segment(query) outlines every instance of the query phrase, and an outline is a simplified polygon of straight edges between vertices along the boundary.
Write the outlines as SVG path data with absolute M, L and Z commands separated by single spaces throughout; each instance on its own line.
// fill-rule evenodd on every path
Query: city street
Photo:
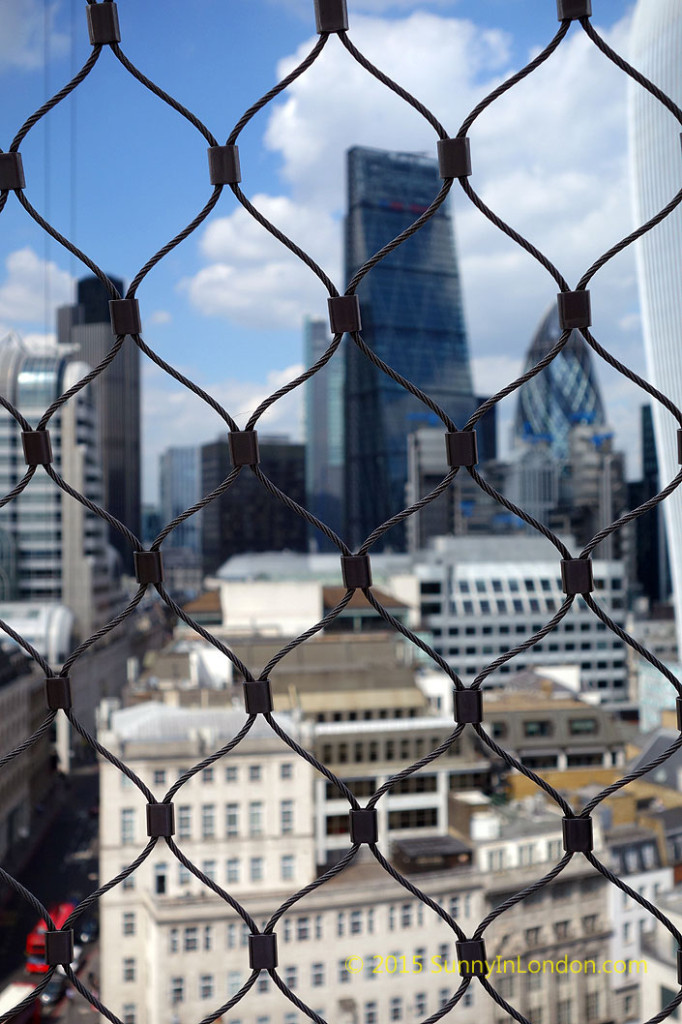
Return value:
M 19 881 L 39 898 L 46 907 L 63 901 L 79 902 L 97 887 L 98 845 L 98 774 L 96 765 L 86 765 L 75 770 L 64 782 L 64 799 L 53 823 L 31 857 L 30 861 L 18 875 Z M 37 922 L 35 911 L 17 895 L 3 887 L 0 891 L 0 990 L 13 981 L 39 980 L 39 975 L 29 975 L 24 968 L 24 953 L 26 936 Z M 50 1007 L 49 1018 L 74 1021 L 84 1013 L 92 1013 L 78 994 L 72 999 L 64 999 L 55 1007 Z M 78 974 L 86 982 L 90 972 L 98 978 L 99 960 L 97 942 L 82 946 L 86 958 Z

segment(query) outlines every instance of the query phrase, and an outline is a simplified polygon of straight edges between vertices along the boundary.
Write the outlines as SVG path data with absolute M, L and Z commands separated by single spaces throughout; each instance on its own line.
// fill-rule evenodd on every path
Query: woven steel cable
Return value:
M 551 42 L 533 61 L 491 93 L 466 119 L 457 137 L 463 138 L 481 112 L 556 52 L 571 26 L 566 19 Z M 464 177 L 459 179 L 463 191 L 488 219 L 545 267 L 563 291 L 571 290 L 555 265 L 483 203 Z M 430 121 L 441 140 L 449 137 L 438 119 L 413 96 L 373 65 L 341 30 L 339 39 L 357 63 Z M 339 296 L 335 286 L 315 261 L 254 208 L 236 184 L 230 188 L 248 213 L 309 267 L 324 284 L 331 297 Z M 450 677 L 457 692 L 466 689 L 456 673 L 435 650 L 381 606 L 368 586 L 362 592 L 385 622 L 425 653 Z M 345 294 L 352 294 L 359 281 L 382 259 L 428 222 L 448 194 L 454 179 L 448 179 L 429 209 L 359 269 Z M 314 64 L 330 34 L 324 32 L 307 58 L 245 113 L 227 140 L 232 145 L 251 118 Z M 217 185 L 207 203 L 185 229 L 163 246 L 138 272 L 126 296 L 131 299 L 149 271 L 211 215 L 223 188 Z M 123 67 L 147 89 L 192 123 L 213 146 L 216 140 L 199 119 L 136 68 L 116 44 L 109 45 Z M 357 332 L 350 332 L 353 341 L 376 367 L 435 412 L 450 431 L 458 429 L 428 395 L 375 355 Z M 568 819 L 576 816 L 564 798 L 539 775 L 519 762 L 475 723 L 472 727 L 482 743 L 555 799 Z M 569 595 L 559 611 L 538 631 L 481 671 L 469 689 L 479 689 L 487 676 L 550 633 L 571 608 L 575 596 Z M 585 560 L 600 542 L 643 513 L 658 506 L 682 481 L 682 472 L 654 497 L 600 530 L 579 556 Z M 363 554 L 394 525 L 404 521 L 448 489 L 458 470 L 451 470 L 430 493 L 376 527 L 358 553 Z M 350 550 L 340 537 L 278 487 L 257 467 L 251 467 L 262 486 L 310 524 L 323 531 L 345 556 Z M 284 743 L 341 790 L 353 810 L 360 807 L 345 783 L 284 731 L 269 713 L 263 717 Z M 342 336 L 337 334 L 324 355 L 313 366 L 263 401 L 247 423 L 250 431 L 264 411 L 313 376 L 337 354 Z M 233 432 L 238 426 L 211 396 L 154 353 L 137 333 L 131 339 L 145 355 L 213 408 Z M 27 120 L 12 144 L 16 153 L 27 132 L 83 81 L 100 56 L 102 46 L 95 46 L 85 66 L 73 80 Z M 600 346 L 587 329 L 581 331 L 594 352 L 658 401 L 682 424 L 682 416 L 672 402 Z M 464 429 L 471 430 L 485 412 L 548 366 L 565 345 L 571 333 L 566 330 L 548 356 L 477 409 Z M 161 584 L 153 584 L 163 601 L 189 626 L 231 660 L 245 681 L 254 681 L 254 674 L 220 641 L 179 608 Z M 93 271 L 115 299 L 119 297 L 112 283 L 92 261 L 44 220 L 19 189 L 16 197 L 36 223 Z M 664 209 L 598 259 L 581 279 L 577 290 L 584 290 L 591 277 L 610 259 L 663 220 L 682 200 L 682 191 Z M 494 489 L 471 467 L 466 468 L 480 488 L 550 541 L 565 559 L 571 554 L 553 533 Z M 272 657 L 258 678 L 262 680 L 295 648 L 331 623 L 347 605 L 355 590 L 349 587 L 338 605 Z M 587 17 L 580 24 L 594 44 L 610 59 L 681 119 L 679 108 L 610 49 L 594 31 Z M 582 595 L 588 607 L 609 629 L 666 676 L 679 693 L 682 689 L 672 673 L 614 622 L 588 594 Z M 451 735 L 424 757 L 390 777 L 370 799 L 370 808 L 399 781 L 438 759 L 465 730 L 458 724 Z M 558 876 L 574 855 L 568 852 L 547 876 L 511 896 L 479 925 L 473 936 L 481 937 L 489 923 Z M 125 535 L 136 551 L 142 546 L 126 526 L 68 485 L 51 467 L 46 467 L 55 485 Z M 456 921 L 404 877 L 370 844 L 371 853 L 387 873 L 448 923 L 461 939 L 464 935 Z M 604 789 L 579 814 L 584 818 L 606 797 L 667 760 L 682 744 L 682 736 L 666 752 Z M 121 334 L 103 362 L 54 403 L 43 416 L 41 427 L 89 382 L 105 372 L 128 337 Z M 158 552 L 173 528 L 228 491 L 239 474 L 238 468 L 210 493 L 162 529 L 152 548 Z M 197 771 L 225 756 L 247 735 L 256 717 L 251 715 L 235 738 L 184 773 L 164 799 L 167 803 Z M 71 710 L 66 716 L 94 750 L 132 780 L 151 803 L 154 796 L 128 767 L 89 735 Z M 91 645 L 130 616 L 148 588 L 144 584 L 127 607 L 73 652 L 62 668 L 62 674 Z M 349 865 L 360 847 L 355 844 L 335 867 L 285 902 L 270 920 L 270 930 L 287 909 Z M 591 854 L 584 854 L 594 868 L 661 921 L 680 943 L 682 938 L 659 910 L 641 899 Z M 127 869 L 86 898 L 72 917 L 76 917 L 139 866 L 157 844 L 157 836 Z M 168 837 L 169 850 L 203 883 L 236 908 L 237 902 L 195 867 Z M 78 991 L 115 1024 L 119 1019 L 77 980 L 68 967 L 66 972 Z M 312 1020 L 323 1021 L 271 971 L 271 976 L 285 996 Z M 207 1024 L 240 1001 L 257 980 L 256 970 L 235 997 L 204 1019 Z M 3 759 L 0 766 L 17 756 L 49 728 L 58 712 L 53 712 L 39 730 Z M 514 1018 L 525 1024 L 527 1019 L 480 978 L 492 999 Z M 440 1020 L 461 998 L 471 981 L 465 977 L 453 997 L 428 1022 Z M 31 466 L 20 483 L 0 503 L 8 504 L 30 484 L 36 468 Z M 0 623 L 48 674 L 49 667 L 26 642 Z M 682 991 L 651 1022 L 665 1019 L 682 1000 Z M 1 403 L 26 431 L 28 424 L 6 399 Z M 4 873 L 0 876 L 19 893 L 15 880 Z M 9 191 L 0 194 L 0 211 L 4 208 Z M 242 917 L 257 932 L 255 920 Z

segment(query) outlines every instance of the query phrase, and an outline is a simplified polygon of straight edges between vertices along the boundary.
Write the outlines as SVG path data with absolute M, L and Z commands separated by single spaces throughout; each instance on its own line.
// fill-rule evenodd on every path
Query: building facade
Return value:
M 303 518 L 266 490 L 247 466 L 231 487 L 222 495 L 210 502 L 202 511 L 202 552 L 204 573 L 213 573 L 231 556 L 247 552 L 284 551 L 306 551 L 308 524 Z M 305 445 L 285 438 L 261 436 L 259 440 L 260 469 L 275 485 L 300 505 L 305 505 Z M 232 470 L 227 437 L 201 447 L 201 493 L 206 495 L 219 486 Z
M 475 407 L 451 217 L 444 203 L 426 225 L 379 263 L 359 285 L 363 340 L 373 352 L 414 384 L 425 390 L 461 427 Z M 407 475 L 407 435 L 418 427 L 439 422 L 425 406 L 371 363 L 350 340 L 346 346 L 345 387 L 345 540 L 356 548 L 374 528 L 404 507 Z M 435 160 L 422 156 L 355 147 L 348 152 L 348 208 L 345 237 L 346 277 L 348 281 L 366 260 L 404 230 L 431 204 L 442 186 Z M 383 544 L 402 551 L 406 544 L 403 526 L 394 527 Z
M 519 390 L 515 421 L 515 438 L 519 442 L 548 444 L 555 459 L 560 461 L 569 455 L 569 432 L 575 423 L 587 423 L 596 430 L 604 427 L 605 420 L 602 402 L 588 347 L 578 330 L 573 330 L 564 346 L 551 363 L 522 386 Z M 553 303 L 543 318 L 532 341 L 526 356 L 524 372 L 533 367 L 551 351 L 561 336 L 557 304 Z
M 159 458 L 160 513 L 163 527 L 167 525 L 197 501 L 200 496 L 200 450 L 195 446 L 179 446 L 166 449 Z M 164 550 L 171 548 L 184 548 L 198 554 L 200 550 L 200 530 L 201 512 L 197 512 L 175 528 L 163 542 Z
M 636 244 L 637 269 L 648 380 L 680 406 L 682 402 L 682 364 L 679 358 L 679 324 L 682 317 L 682 295 L 679 288 L 680 254 L 682 247 L 682 212 L 679 208 L 652 231 L 644 235 Z M 629 99 L 629 126 L 632 191 L 635 224 L 643 224 L 664 207 L 679 190 L 679 132 L 667 109 L 644 89 L 632 83 Z M 639 0 L 632 21 L 630 58 L 634 65 L 677 103 L 682 102 L 682 69 L 678 58 L 682 41 L 682 10 L 676 0 Z M 682 649 L 682 616 L 679 611 L 682 588 L 682 496 L 678 489 L 662 504 L 669 547 L 672 581 L 677 611 L 678 646 Z M 678 423 L 657 401 L 652 407 L 661 486 L 665 486 L 679 471 L 676 434 Z
M 140 405 L 140 353 L 132 338 L 127 336 L 122 347 L 106 370 L 91 385 L 97 406 L 100 441 L 104 507 L 139 537 L 141 528 Z M 58 309 L 58 344 L 70 352 L 70 358 L 78 358 L 94 369 L 105 357 L 116 341 L 111 326 L 108 303 L 110 296 L 97 277 L 87 277 L 78 282 L 76 304 Z M 123 569 L 132 575 L 133 571 L 131 547 L 127 540 L 114 527 L 108 527 L 110 544 L 118 551 Z M 112 277 L 112 281 L 120 293 L 124 294 L 123 281 Z
M 343 515 L 344 413 L 343 406 L 344 384 L 344 364 L 341 352 L 337 352 L 332 359 L 305 384 L 305 463 L 307 508 L 319 519 L 328 525 L 339 535 L 343 529 Z M 304 358 L 306 367 L 311 367 L 324 353 L 331 343 L 328 321 L 307 317 L 304 326 Z M 310 527 L 310 540 L 316 550 L 330 549 L 330 543 L 322 533 Z
M 74 615 L 76 633 L 84 638 L 109 618 L 119 591 L 118 577 L 107 543 L 107 527 L 103 520 L 59 488 L 39 467 L 26 489 L 0 511 L 0 526 L 6 538 L 4 576 L 12 575 L 9 597 L 14 600 L 65 604 Z M 89 372 L 87 363 L 67 361 L 57 349 L 32 351 L 14 334 L 0 342 L 0 391 L 35 425 L 50 403 Z M 99 505 L 104 500 L 95 394 L 89 386 L 78 392 L 49 423 L 56 471 L 74 488 Z M 26 469 L 18 424 L 4 409 L 0 413 L 0 447 L 3 453 L 0 468 L 0 485 L 6 494 L 23 478 Z

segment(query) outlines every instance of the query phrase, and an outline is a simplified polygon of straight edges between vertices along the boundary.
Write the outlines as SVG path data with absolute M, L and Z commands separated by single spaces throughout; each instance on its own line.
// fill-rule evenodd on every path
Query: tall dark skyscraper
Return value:
M 202 558 L 204 574 L 212 574 L 231 556 L 248 552 L 279 551 L 305 551 L 307 547 L 307 525 L 305 520 L 275 497 L 267 494 L 251 470 L 246 467 L 228 491 L 211 502 L 201 511 Z M 261 435 L 259 439 L 261 469 L 274 484 L 301 505 L 305 505 L 305 446 L 285 438 Z M 201 493 L 205 495 L 217 487 L 228 475 L 232 467 L 227 436 L 201 447 Z
M 140 454 L 140 368 L 139 351 L 132 338 L 128 337 L 107 370 L 91 384 L 96 398 L 103 477 L 103 506 L 139 537 L 141 525 Z M 114 343 L 108 307 L 109 295 L 98 278 L 88 277 L 77 282 L 77 304 L 60 308 L 58 312 L 58 344 L 78 346 L 70 358 L 78 357 L 94 368 L 100 363 Z M 132 557 L 130 545 L 117 530 L 109 528 L 109 541 L 121 556 L 123 570 L 132 573 Z M 123 295 L 123 282 L 112 277 L 115 285 Z
M 358 289 L 362 320 L 362 335 L 367 345 L 393 368 L 428 393 L 462 427 L 475 406 L 451 218 L 445 203 L 428 223 L 365 276 Z M 405 507 L 405 487 L 407 479 L 407 438 L 412 431 L 438 422 L 424 406 L 367 360 L 354 344 L 346 342 L 345 414 L 345 539 L 356 548 L 377 525 Z M 347 281 L 368 258 L 406 228 L 430 205 L 442 185 L 436 161 L 423 156 L 355 147 L 348 152 L 348 212 L 346 222 L 346 277 Z M 387 536 L 384 546 L 399 550 L 405 548 L 405 530 L 396 526 Z

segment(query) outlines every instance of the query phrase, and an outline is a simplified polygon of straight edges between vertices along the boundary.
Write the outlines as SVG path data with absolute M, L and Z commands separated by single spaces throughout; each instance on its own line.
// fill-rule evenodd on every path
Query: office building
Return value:
M 475 407 L 451 215 L 445 203 L 426 224 L 375 267 L 358 286 L 362 323 L 362 337 L 369 348 L 392 368 L 428 393 L 461 427 Z M 431 411 L 380 370 L 348 339 L 346 343 L 345 419 L 345 540 L 356 548 L 374 528 L 404 507 L 407 476 L 407 435 L 419 427 L 439 424 Z M 355 147 L 348 152 L 348 208 L 345 231 L 346 279 L 350 280 L 363 263 L 413 222 L 429 206 L 442 186 L 435 160 L 423 156 Z M 394 527 L 379 546 L 404 551 L 406 539 L 404 526 Z
M 638 592 L 647 598 L 651 606 L 666 601 L 670 592 L 670 569 L 662 508 L 661 505 L 638 517 L 634 524 L 635 540 L 634 572 Z M 658 493 L 660 488 L 656 447 L 653 424 L 652 405 L 640 406 L 640 431 L 642 454 L 642 479 L 628 483 L 628 506 L 634 509 Z
M 354 863 L 283 913 L 276 925 L 280 977 L 309 1006 L 326 1020 L 347 1024 L 396 1020 L 419 1021 L 438 1011 L 458 988 L 454 934 L 437 914 L 395 882 L 362 850 Z M 260 929 L 288 896 L 315 878 L 333 846 L 335 859 L 349 850 L 347 800 L 337 799 L 337 789 L 282 743 L 260 718 L 237 748 L 187 781 L 176 796 L 176 841 L 191 862 L 246 906 Z M 101 900 L 101 990 L 103 1001 L 123 1019 L 152 1024 L 176 1014 L 183 1020 L 206 1016 L 239 992 L 248 979 L 248 925 L 159 844 L 128 881 L 113 888 Z M 446 778 L 458 755 L 446 754 L 382 798 L 379 846 L 425 894 L 453 915 L 468 936 L 493 907 L 552 869 L 563 853 L 561 814 L 544 808 L 523 806 L 496 807 L 477 790 L 452 792 Z M 507 913 L 486 935 L 488 959 L 511 957 L 526 977 L 501 972 L 490 979 L 495 988 L 532 1019 L 606 1021 L 610 979 L 604 972 L 583 978 L 541 975 L 529 986 L 528 960 L 604 959 L 610 946 L 606 883 L 583 858 L 574 858 L 560 875 Z M 136 771 L 159 800 L 185 769 L 219 747 L 243 726 L 244 711 L 176 708 L 147 703 L 123 710 L 103 709 L 99 740 Z M 363 804 L 375 787 L 401 767 L 400 742 L 408 741 L 412 759 L 417 741 L 439 742 L 452 722 L 432 717 L 431 728 L 395 735 L 395 720 L 362 724 L 359 755 L 343 760 L 341 743 L 350 723 L 298 724 L 288 714 L 278 713 L 278 723 L 308 749 L 332 744 L 331 761 Z M 147 842 L 143 803 L 110 762 L 101 762 L 101 803 L 110 812 L 101 820 L 100 877 L 110 879 L 134 859 Z M 263 971 L 252 988 L 228 1019 L 292 1024 L 302 1018 Z M 495 1024 L 500 1019 L 497 1005 L 475 983 L 457 1006 L 456 1017 L 465 1024 Z M 391 955 L 421 962 L 423 970 L 373 972 L 374 967 Z M 345 965 L 349 954 L 363 959 L 361 972 L 351 975 Z M 601 831 L 595 821 L 595 852 L 603 857 Z M 385 763 L 391 743 L 398 759 Z M 434 812 L 439 826 L 428 824 Z M 380 748 L 373 759 L 371 742 Z
M 551 363 L 522 386 L 518 393 L 515 421 L 515 437 L 518 442 L 548 444 L 553 457 L 558 461 L 566 459 L 569 453 L 569 433 L 575 424 L 589 424 L 596 432 L 604 428 L 605 420 L 602 402 L 588 347 L 578 331 L 572 331 L 567 342 Z M 550 352 L 561 336 L 557 304 L 553 303 L 541 321 L 527 353 L 523 373 L 534 366 Z
M 679 325 L 682 320 L 682 295 L 679 284 L 682 243 L 682 212 L 678 209 L 635 244 L 647 379 L 682 407 L 682 362 L 679 357 Z M 629 110 L 630 157 L 634 222 L 641 225 L 666 206 L 679 190 L 680 173 L 679 125 L 664 106 L 640 86 L 630 83 Z M 678 104 L 682 102 L 682 73 L 679 56 L 682 39 L 682 9 L 676 0 L 639 0 L 632 21 L 630 61 Z M 682 592 L 682 495 L 678 489 L 663 504 L 677 614 L 678 645 L 682 650 L 682 616 L 679 611 Z M 661 486 L 665 486 L 679 471 L 676 431 L 679 423 L 655 400 L 652 409 Z
M 307 546 L 307 522 L 279 499 L 268 492 L 247 466 L 228 490 L 202 509 L 202 553 L 204 574 L 213 573 L 231 556 L 248 552 L 284 551 L 305 551 Z M 305 505 L 305 446 L 283 437 L 259 437 L 260 470 L 277 487 L 300 505 Z M 228 441 L 226 436 L 201 447 L 201 493 L 206 495 L 219 486 L 232 470 Z
M 343 419 L 344 365 L 342 352 L 338 350 L 331 360 L 304 385 L 305 401 L 305 447 L 306 507 L 319 519 L 340 535 L 343 530 L 343 500 L 344 424 Z M 306 367 L 311 367 L 324 353 L 331 342 L 328 321 L 307 317 L 304 327 L 304 358 Z M 309 536 L 314 550 L 331 550 L 330 543 L 324 535 L 314 527 L 309 527 Z
M 160 455 L 159 462 L 160 512 L 162 526 L 166 526 L 196 502 L 200 496 L 200 450 L 193 446 L 169 447 Z M 200 550 L 200 530 L 201 512 L 197 512 L 176 527 L 163 542 L 164 551 L 175 548 L 183 548 L 198 554 Z
M 111 617 L 113 602 L 118 598 L 119 584 L 113 555 L 107 544 L 106 523 L 56 485 L 40 467 L 22 493 L 0 510 L 0 525 L 5 537 L 4 553 L 9 559 L 2 569 L 11 601 L 65 604 L 74 615 L 76 635 L 85 638 Z M 50 403 L 89 372 L 90 367 L 82 362 L 71 362 L 56 348 L 31 349 L 14 334 L 0 342 L 0 390 L 34 426 Z M 98 421 L 94 389 L 87 387 L 79 391 L 49 423 L 55 470 L 74 488 L 97 504 L 102 504 L 103 488 L 98 437 Z M 15 419 L 0 409 L 0 489 L 7 494 L 23 477 L 26 466 L 23 455 L 20 432 Z
M 434 649 L 448 661 L 467 685 L 491 662 L 537 632 L 551 619 L 565 601 L 555 549 L 542 537 L 516 536 L 512 545 L 506 537 L 439 537 L 414 562 L 414 572 L 420 592 L 422 627 L 432 632 Z M 625 646 L 578 597 L 570 610 L 550 634 L 487 677 L 484 686 L 504 687 L 510 675 L 526 668 L 574 664 L 580 667 L 580 695 L 600 703 L 623 702 L 628 698 Z M 594 559 L 595 599 L 621 627 L 625 624 L 624 565 L 619 561 Z M 404 581 L 396 580 L 395 594 L 406 594 Z
M 124 344 L 108 367 L 92 384 L 98 412 L 104 507 L 139 537 L 141 528 L 140 407 L 140 353 L 132 338 L 126 337 Z M 115 342 L 110 321 L 108 302 L 110 297 L 101 282 L 94 276 L 78 281 L 76 304 L 58 309 L 58 342 L 73 359 L 77 358 L 94 368 L 103 360 Z M 120 532 L 108 526 L 109 542 L 120 555 L 123 570 L 132 575 L 133 571 L 131 546 Z M 123 282 L 116 278 L 110 279 L 123 295 Z

